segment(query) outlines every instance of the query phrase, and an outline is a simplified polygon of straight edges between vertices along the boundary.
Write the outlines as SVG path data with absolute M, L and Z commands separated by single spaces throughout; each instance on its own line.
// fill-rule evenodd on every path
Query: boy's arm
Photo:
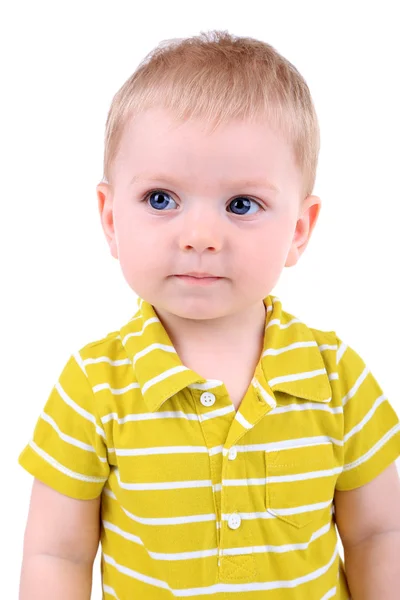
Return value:
M 400 481 L 395 464 L 393 462 L 389 467 L 373 480 L 365 485 L 349 491 L 335 491 L 335 512 L 338 529 L 344 547 L 345 561 L 345 569 L 352 600 L 374 600 L 378 599 L 395 600 L 399 599 L 400 579 Z
M 20 600 L 71 600 L 90 600 L 92 580 L 92 569 L 99 543 L 100 513 L 100 497 L 92 500 L 77 500 L 61 494 L 36 479 L 33 485 L 30 506 L 24 541 L 24 548 L 20 587 Z

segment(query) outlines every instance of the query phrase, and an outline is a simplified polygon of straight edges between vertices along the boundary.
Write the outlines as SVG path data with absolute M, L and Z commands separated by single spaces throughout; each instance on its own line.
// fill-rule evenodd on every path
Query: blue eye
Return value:
M 152 208 L 158 210 L 162 210 L 167 207 L 168 203 L 168 197 L 176 204 L 175 202 L 168 193 L 161 191 L 152 191 L 146 198 L 149 202 Z
M 158 211 L 164 211 L 167 209 L 176 208 L 177 205 L 169 193 L 161 190 L 156 190 L 148 193 L 145 197 L 146 202 L 148 202 L 152 208 Z M 229 204 L 230 212 L 237 215 L 249 215 L 254 214 L 258 210 L 252 210 L 252 204 L 257 209 L 261 208 L 260 204 L 256 201 L 250 198 L 243 196 L 239 196 L 230 201 Z M 169 202 L 172 202 L 176 205 L 168 207 Z
M 256 201 L 251 199 L 252 198 L 244 197 L 238 197 L 229 202 L 229 206 L 232 207 L 232 205 L 236 204 L 236 208 L 239 212 L 234 212 L 234 214 L 243 215 L 254 214 L 254 212 L 252 213 L 248 211 L 249 207 L 251 210 L 251 203 L 253 203 L 260 209 L 260 205 Z

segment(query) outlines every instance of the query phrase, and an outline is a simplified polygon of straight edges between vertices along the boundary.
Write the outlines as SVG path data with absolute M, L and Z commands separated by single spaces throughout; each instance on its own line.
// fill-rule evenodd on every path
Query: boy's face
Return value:
M 284 267 L 294 265 L 303 251 L 316 221 L 321 202 L 315 195 L 300 201 L 301 177 L 295 164 L 291 147 L 265 122 L 230 121 L 210 134 L 200 119 L 177 123 L 172 114 L 161 108 L 152 109 L 138 115 L 126 125 L 114 164 L 112 186 L 102 182 L 97 188 L 102 223 L 113 256 L 118 259 L 127 282 L 137 294 L 161 310 L 188 319 L 212 319 L 234 314 L 256 306 L 273 289 Z M 181 276 L 188 273 L 207 273 L 219 279 L 199 279 Z M 271 183 L 277 190 L 269 189 Z

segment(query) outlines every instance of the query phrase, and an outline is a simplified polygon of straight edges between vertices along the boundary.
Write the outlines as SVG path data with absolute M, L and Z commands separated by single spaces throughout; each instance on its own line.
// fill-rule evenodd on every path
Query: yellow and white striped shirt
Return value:
M 312 329 L 283 310 L 279 299 L 269 295 L 264 301 L 267 310 L 264 349 L 250 385 L 236 413 L 223 381 L 207 380 L 183 365 L 152 305 L 140 299 L 137 314 L 118 331 L 87 345 L 70 357 L 48 399 L 30 442 L 19 456 L 20 464 L 37 478 L 63 494 L 82 500 L 101 496 L 103 600 L 195 598 L 211 597 L 218 600 L 237 597 L 246 591 L 246 600 L 346 600 L 349 596 L 342 561 L 338 553 L 333 504 L 335 490 L 350 490 L 371 481 L 400 455 L 400 426 L 395 412 L 360 356 L 333 333 Z

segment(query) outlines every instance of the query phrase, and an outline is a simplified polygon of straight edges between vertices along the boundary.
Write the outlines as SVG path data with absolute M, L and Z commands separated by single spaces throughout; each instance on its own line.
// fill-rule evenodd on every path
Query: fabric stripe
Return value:
M 144 393 L 151 387 L 165 380 L 178 373 L 189 370 L 188 368 L 182 365 L 182 366 L 175 367 L 164 372 L 150 380 L 145 383 L 142 387 L 142 392 Z
M 94 424 L 96 429 L 96 432 L 100 435 L 105 439 L 105 434 L 101 427 L 97 424 L 94 416 L 86 410 L 80 407 L 76 402 L 71 399 L 61 386 L 59 382 L 55 383 L 55 388 L 58 392 L 60 396 L 64 401 L 67 404 L 77 413 L 86 419 Z
M 393 436 L 400 432 L 400 426 L 398 423 L 380 439 L 369 451 L 360 457 L 355 461 L 344 465 L 343 470 L 346 471 L 356 468 L 368 460 L 378 452 Z
M 100 478 L 87 476 L 83 474 L 75 472 L 69 469 L 57 461 L 51 456 L 43 450 L 32 440 L 29 443 L 30 447 L 44 460 L 53 467 L 65 475 L 69 477 L 90 483 L 101 483 L 106 481 L 106 478 Z
M 236 556 L 250 554 L 254 552 L 259 554 L 278 553 L 282 553 L 305 550 L 309 547 L 311 543 L 326 534 L 331 529 L 332 525 L 330 522 L 320 528 L 311 535 L 310 539 L 302 543 L 274 545 L 235 547 L 222 550 L 221 556 Z M 148 550 L 149 555 L 156 560 L 169 561 L 184 561 L 204 558 L 218 555 L 219 549 L 217 547 L 206 550 L 201 550 L 190 552 L 159 553 Z M 105 520 L 103 524 L 105 528 L 136 544 L 143 546 L 143 541 L 138 537 L 127 532 Z
M 298 373 L 285 376 L 277 377 L 269 380 L 270 387 L 283 382 L 292 381 L 298 381 L 304 379 L 312 378 L 321 375 L 325 374 L 325 371 L 322 369 L 313 371 L 310 372 Z
M 66 442 L 77 447 L 90 452 L 97 453 L 94 447 L 81 441 L 74 438 L 62 432 L 58 426 L 52 418 L 44 412 L 42 412 L 41 417 L 43 420 L 50 424 L 50 425 L 57 433 L 60 438 L 61 439 Z M 101 461 L 106 462 L 106 458 L 102 457 L 98 457 Z
M 245 584 L 241 583 L 236 583 L 230 584 L 220 583 L 210 586 L 202 588 L 182 589 L 173 589 L 164 581 L 145 575 L 118 563 L 110 556 L 104 554 L 104 560 L 125 575 L 137 579 L 157 588 L 167 589 L 176 597 L 187 597 L 207 595 L 212 595 L 218 593 L 265 591 L 276 589 L 294 588 L 300 585 L 318 578 L 327 572 L 337 558 L 338 553 L 337 548 L 328 563 L 322 567 L 313 571 L 306 575 L 295 579 L 249 583 Z

